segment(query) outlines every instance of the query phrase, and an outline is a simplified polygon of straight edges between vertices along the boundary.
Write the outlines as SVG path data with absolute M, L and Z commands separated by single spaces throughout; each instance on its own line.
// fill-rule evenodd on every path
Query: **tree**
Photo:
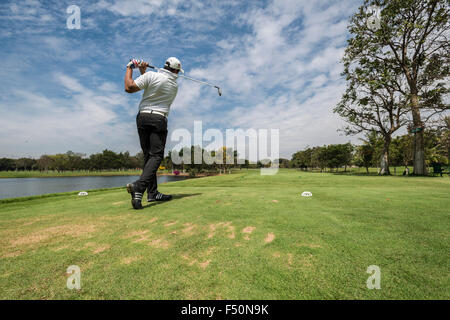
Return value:
M 348 84 L 347 89 L 341 100 L 334 110 L 334 112 L 339 114 L 349 124 L 342 130 L 348 135 L 353 135 L 368 132 L 376 132 L 382 135 L 384 142 L 383 152 L 380 159 L 380 175 L 390 175 L 389 166 L 389 149 L 393 134 L 404 125 L 408 122 L 406 116 L 409 110 L 406 107 L 405 96 L 398 90 L 405 90 L 401 88 L 402 78 L 401 73 L 394 69 L 389 69 L 389 66 L 382 66 L 380 60 L 367 58 L 355 60 L 353 54 L 352 47 L 347 48 L 343 59 L 345 67 L 343 73 L 346 77 Z
M 139 166 L 137 167 L 142 166 L 143 169 L 144 167 L 145 161 L 145 157 L 142 151 L 141 151 L 137 153 L 135 157 L 137 160 L 139 165 L 137 165 Z
M 311 165 L 314 167 L 320 168 L 321 172 L 327 167 L 328 161 L 327 148 L 328 147 L 325 146 L 321 147 L 314 147 L 312 151 L 311 158 Z
M 391 158 L 393 166 L 407 166 L 412 164 L 413 158 L 413 138 L 411 134 L 406 134 L 393 139 L 391 145 Z
M 280 159 L 276 159 L 275 158 L 274 163 L 277 163 L 279 168 L 289 168 L 290 161 L 288 159 L 282 158 L 278 158 Z
M 371 146 L 367 144 L 363 144 L 363 145 L 356 147 L 355 162 L 356 165 L 360 167 L 365 167 L 366 169 L 367 174 L 369 174 L 369 167 L 371 166 L 373 159 L 374 154 L 374 150 Z
M 51 166 L 53 161 L 51 157 L 47 155 L 42 155 L 37 161 L 37 166 L 40 171 L 47 171 Z
M 328 167 L 337 169 L 340 167 L 344 166 L 346 172 L 346 167 L 350 164 L 352 157 L 353 150 L 353 146 L 349 143 L 345 144 L 328 145 L 325 150 L 326 158 L 326 162 Z
M 0 160 L 0 171 L 10 171 L 15 170 L 16 167 L 14 159 L 2 158 Z
M 71 152 L 73 151 L 68 151 L 67 153 L 66 151 L 67 161 L 67 170 L 78 170 L 82 169 L 82 157 L 86 156 L 84 155 L 86 154 Z
M 19 170 L 32 170 L 35 168 L 36 164 L 36 160 L 31 158 L 20 158 L 16 160 L 15 161 L 16 169 Z
M 450 44 L 447 38 L 450 30 L 449 17 L 450 8 L 448 0 L 365 0 L 364 4 L 351 19 L 349 30 L 353 36 L 349 41 L 347 52 L 351 53 L 352 60 L 356 62 L 367 60 L 379 63 L 380 74 L 386 69 L 401 73 L 404 77 L 407 91 L 403 89 L 403 83 L 394 84 L 393 89 L 403 93 L 413 120 L 409 130 L 414 134 L 414 174 L 421 175 L 427 174 L 425 163 L 424 126 L 432 117 L 449 109 L 449 105 L 442 99 L 448 94 L 450 90 L 446 81 L 450 74 L 449 60 Z M 370 28 L 367 23 L 367 7 L 377 5 L 382 9 L 380 28 Z
M 350 166 L 352 162 L 354 150 L 355 150 L 354 146 L 350 143 L 346 143 L 348 144 L 341 144 L 339 145 L 340 153 L 339 157 L 341 166 L 344 166 L 344 170 L 346 173 L 347 166 Z
M 450 126 L 448 126 L 450 123 L 447 116 L 447 127 L 439 127 L 426 129 L 424 133 L 424 139 L 426 154 L 426 161 L 428 165 L 435 163 L 448 164 L 448 160 L 450 148 L 450 141 L 449 136 Z
M 312 155 L 315 149 L 311 148 L 306 148 L 305 150 L 295 153 L 292 157 L 291 163 L 292 167 L 301 168 L 302 170 L 306 170 L 310 167 L 313 167 L 312 160 Z

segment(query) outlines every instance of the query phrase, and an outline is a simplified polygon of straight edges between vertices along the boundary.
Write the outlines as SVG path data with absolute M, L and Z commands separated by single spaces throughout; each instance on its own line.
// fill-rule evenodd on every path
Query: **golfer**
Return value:
M 164 156 L 164 151 L 167 135 L 167 119 L 171 105 L 177 95 L 178 87 L 177 80 L 179 71 L 182 71 L 180 61 L 174 57 L 169 57 L 165 63 L 164 69 L 158 69 L 158 72 L 151 72 L 145 73 L 148 63 L 137 60 L 132 60 L 128 63 L 124 81 L 125 83 L 125 92 L 132 93 L 144 90 L 139 106 L 139 112 L 136 119 L 140 143 L 144 156 L 144 168 L 140 178 L 136 181 L 127 185 L 127 190 L 131 195 L 133 209 L 142 209 L 142 198 L 146 188 L 148 195 L 148 202 L 157 201 L 166 201 L 171 200 L 172 196 L 160 193 L 157 188 L 157 180 L 156 173 Z M 141 75 L 135 80 L 132 79 L 133 68 L 139 68 Z

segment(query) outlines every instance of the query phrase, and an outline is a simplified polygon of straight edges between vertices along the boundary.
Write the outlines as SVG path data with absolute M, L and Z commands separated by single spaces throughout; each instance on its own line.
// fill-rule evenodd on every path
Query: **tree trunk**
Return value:
M 379 175 L 390 175 L 389 162 L 389 147 L 391 142 L 391 138 L 390 134 L 384 137 L 384 144 L 383 151 L 381 159 L 380 170 Z
M 414 144 L 413 165 L 413 174 L 416 175 L 426 175 L 427 173 L 425 165 L 424 143 L 423 130 L 414 134 Z
M 423 126 L 420 113 L 419 107 L 419 103 L 417 94 L 411 94 L 411 102 L 413 121 L 413 129 L 415 130 L 414 135 L 414 143 L 413 166 L 413 175 L 426 175 L 427 173 L 425 163 L 424 141 L 423 132 Z M 417 133 L 417 129 L 420 129 Z

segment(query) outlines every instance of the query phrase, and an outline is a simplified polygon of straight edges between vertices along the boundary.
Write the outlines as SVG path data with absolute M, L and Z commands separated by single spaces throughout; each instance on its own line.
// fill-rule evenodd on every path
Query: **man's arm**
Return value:
M 131 67 L 127 67 L 124 81 L 125 83 L 125 91 L 129 93 L 133 93 L 139 91 L 140 89 L 136 84 L 132 78 L 133 70 Z

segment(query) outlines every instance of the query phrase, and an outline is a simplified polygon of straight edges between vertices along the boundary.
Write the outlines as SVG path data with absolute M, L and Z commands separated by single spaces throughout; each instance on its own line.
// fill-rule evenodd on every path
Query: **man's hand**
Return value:
M 127 64 L 127 68 L 135 69 L 136 68 L 140 67 L 141 64 L 144 63 L 142 60 L 131 59 L 129 63 Z
M 139 64 L 139 68 L 141 75 L 145 73 L 146 72 L 146 68 L 150 65 L 146 62 L 143 61 Z

